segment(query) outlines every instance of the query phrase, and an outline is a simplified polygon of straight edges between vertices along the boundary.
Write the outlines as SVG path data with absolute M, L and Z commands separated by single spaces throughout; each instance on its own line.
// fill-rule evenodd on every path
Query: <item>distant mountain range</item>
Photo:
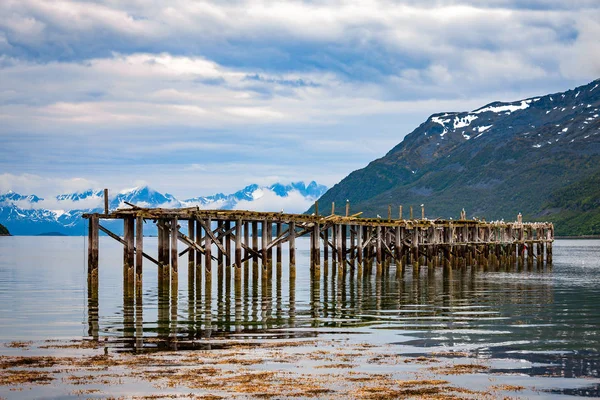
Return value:
M 600 234 L 600 79 L 569 91 L 504 103 L 495 102 L 469 112 L 447 112 L 435 114 L 430 117 L 383 157 L 372 162 L 364 168 L 353 172 L 325 193 L 319 203 L 324 205 L 332 201 L 341 204 L 350 199 L 353 211 L 363 211 L 365 216 L 387 215 L 388 204 L 393 206 L 395 216 L 399 205 L 418 207 L 424 203 L 427 217 L 457 217 L 464 206 L 469 216 L 514 220 L 520 211 L 527 220 L 548 220 L 556 223 L 556 234 L 569 235 Z
M 109 208 L 113 210 L 119 208 L 127 208 L 126 202 L 142 207 L 163 207 L 176 208 L 197 206 L 203 209 L 258 209 L 266 211 L 280 211 L 283 207 L 289 212 L 301 212 L 325 192 L 328 188 L 313 181 L 306 185 L 302 182 L 287 184 L 278 183 L 268 186 L 253 184 L 231 194 L 218 193 L 210 196 L 203 196 L 180 200 L 168 193 L 161 193 L 147 186 L 138 187 L 109 196 Z M 0 222 L 8 228 L 13 235 L 37 235 L 51 232 L 70 235 L 86 235 L 85 226 L 86 221 L 81 218 L 82 213 L 103 212 L 103 191 L 91 189 L 81 192 L 59 195 L 47 200 L 35 195 L 23 195 L 10 191 L 0 195 Z M 106 224 L 116 233 L 122 233 L 122 225 L 107 220 Z M 44 206 L 51 203 L 51 208 Z M 152 233 L 152 229 L 146 232 Z

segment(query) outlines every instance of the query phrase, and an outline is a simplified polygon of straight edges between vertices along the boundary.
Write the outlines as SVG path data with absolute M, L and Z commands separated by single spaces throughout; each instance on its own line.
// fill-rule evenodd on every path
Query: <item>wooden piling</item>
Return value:
M 277 242 L 276 249 L 276 264 L 279 265 L 282 263 L 282 244 L 281 240 Z M 282 223 L 277 221 L 276 226 L 276 238 L 280 237 L 282 233 Z
M 324 245 L 323 249 L 324 265 L 328 267 L 329 259 L 329 229 L 327 226 L 327 228 L 323 230 L 322 235 L 323 233 L 323 241 Z
M 243 224 L 241 219 L 236 220 L 235 251 L 235 265 L 238 270 L 241 270 L 242 264 L 242 228 Z
M 134 248 L 135 232 L 134 234 L 135 221 L 133 217 L 129 216 L 123 219 L 124 231 L 124 239 L 125 244 L 123 248 L 123 270 L 125 282 L 129 284 L 133 284 L 134 280 L 134 261 L 135 257 L 134 252 Z
M 99 221 L 98 214 L 94 214 L 89 218 L 88 233 L 88 287 L 95 285 L 97 285 L 98 281 L 99 247 Z
M 320 228 L 319 223 L 315 223 L 313 226 L 313 235 L 314 243 L 313 241 L 314 255 L 314 259 L 313 261 L 314 265 L 314 269 L 316 273 L 320 270 Z
M 377 226 L 376 229 L 376 252 L 377 274 L 379 275 L 383 272 L 382 265 L 382 230 L 381 226 Z
M 232 263 L 232 252 L 231 233 L 229 233 L 231 229 L 231 221 L 227 220 L 224 223 L 224 230 L 225 234 L 223 235 L 225 244 L 225 265 L 227 268 L 231 267 Z
M 205 252 L 205 266 L 206 276 L 210 275 L 212 263 L 212 254 L 211 256 L 212 244 L 213 242 L 209 232 L 212 228 L 211 227 L 212 222 L 210 217 L 208 217 L 204 225 L 205 235 L 205 244 L 204 248 Z
M 291 275 L 292 268 L 295 272 L 296 257 L 295 256 L 296 250 L 295 248 L 296 230 L 295 222 L 290 220 L 289 225 L 289 239 L 288 243 L 289 247 L 289 253 L 290 275 Z
M 252 228 L 251 226 L 252 232 L 251 231 L 252 241 L 252 249 L 254 253 L 253 258 L 253 262 L 254 264 L 258 263 L 258 253 L 259 255 L 258 248 L 258 221 L 252 221 Z
M 267 271 L 268 262 L 267 251 L 268 239 L 267 237 L 268 233 L 268 229 L 267 227 L 269 223 L 267 220 L 263 220 L 262 223 L 262 234 L 261 249 L 262 257 L 263 271 Z
M 195 238 L 195 242 L 198 247 L 196 251 L 195 260 L 196 264 L 195 271 L 196 279 L 201 279 L 202 275 L 202 261 L 203 255 L 201 251 L 199 250 L 202 246 L 203 237 L 202 234 L 202 225 L 195 219 L 190 219 L 189 222 L 195 224 L 196 231 Z M 198 284 L 198 289 L 202 288 Z
M 109 212 L 109 202 L 108 193 L 108 189 L 105 188 L 103 193 L 104 207 L 104 213 L 106 216 Z
M 178 253 L 177 249 L 178 241 L 178 220 L 176 217 L 171 219 L 171 255 L 171 264 L 170 268 L 171 278 L 171 282 L 172 288 L 177 288 L 178 282 Z
M 137 293 L 141 293 L 142 286 L 143 268 L 143 230 L 144 222 L 143 217 L 137 215 L 136 220 L 136 227 L 135 231 L 136 235 L 136 264 L 135 268 L 136 276 L 135 280 L 137 289 Z

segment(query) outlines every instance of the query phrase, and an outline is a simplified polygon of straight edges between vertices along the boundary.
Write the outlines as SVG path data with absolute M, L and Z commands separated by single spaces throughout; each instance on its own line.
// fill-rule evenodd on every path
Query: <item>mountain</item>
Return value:
M 325 186 L 312 182 L 306 185 L 301 181 L 287 185 L 278 183 L 268 186 L 250 185 L 241 190 L 231 194 L 219 194 L 179 200 L 169 193 L 161 193 L 147 186 L 138 187 L 120 192 L 115 195 L 109 195 L 109 206 L 111 210 L 130 207 L 125 202 L 142 207 L 156 207 L 175 208 L 197 206 L 203 209 L 226 209 L 241 208 L 277 211 L 284 207 L 290 212 L 300 212 L 313 202 L 327 190 Z M 14 235 L 37 235 L 51 232 L 55 234 L 86 235 L 86 221 L 81 218 L 82 213 L 103 212 L 103 191 L 90 189 L 83 192 L 60 194 L 48 200 L 32 195 L 23 195 L 10 191 L 0 196 L 0 220 Z M 116 233 L 121 233 L 123 229 L 121 221 L 106 221 L 102 224 Z M 47 203 L 52 208 L 43 208 Z M 153 233 L 150 228 L 147 233 Z
M 324 205 L 332 201 L 342 205 L 348 198 L 354 212 L 363 211 L 365 216 L 387 215 L 388 205 L 392 204 L 395 216 L 399 205 L 407 206 L 425 204 L 427 217 L 458 217 L 461 209 L 465 208 L 469 216 L 513 220 L 520 211 L 527 220 L 548 220 L 556 223 L 556 234 L 564 235 L 600 234 L 600 79 L 569 91 L 505 103 L 495 102 L 469 112 L 446 112 L 432 115 L 383 157 L 372 162 L 364 168 L 353 172 L 325 193 L 318 201 Z
M 9 236 L 10 234 L 10 233 L 6 227 L 4 225 L 0 224 L 0 236 Z

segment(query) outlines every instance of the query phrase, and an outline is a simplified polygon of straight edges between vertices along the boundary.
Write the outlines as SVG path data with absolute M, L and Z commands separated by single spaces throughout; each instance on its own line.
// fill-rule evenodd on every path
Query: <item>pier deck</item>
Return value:
M 392 218 L 390 206 L 387 218 L 362 218 L 360 213 L 351 215 L 347 203 L 344 215 L 335 215 L 335 204 L 330 215 L 319 215 L 317 202 L 314 215 L 230 210 L 202 210 L 196 207 L 173 209 L 131 207 L 110 212 L 105 201 L 105 213 L 83 214 L 89 221 L 88 272 L 88 284 L 96 287 L 98 280 L 99 230 L 123 244 L 123 269 L 126 286 L 141 287 L 144 259 L 158 266 L 159 284 L 177 285 L 179 258 L 187 254 L 188 274 L 198 276 L 204 275 L 210 280 L 213 265 L 227 268 L 228 277 L 234 270 L 236 279 L 241 275 L 242 265 L 251 260 L 257 268 L 260 261 L 264 276 L 271 276 L 274 249 L 276 263 L 282 262 L 282 246 L 286 245 L 289 255 L 290 278 L 295 277 L 296 261 L 296 238 L 310 236 L 310 274 L 319 275 L 322 266 L 328 268 L 330 264 L 340 275 L 355 274 L 357 278 L 365 274 L 386 273 L 393 264 L 401 277 L 404 267 L 411 264 L 413 274 L 418 274 L 421 267 L 430 269 L 441 268 L 449 270 L 468 266 L 481 269 L 496 268 L 522 270 L 526 266 L 533 269 L 534 261 L 540 269 L 552 263 L 552 243 L 554 239 L 554 229 L 552 223 L 523 223 L 520 214 L 514 222 L 486 222 L 482 220 L 467 220 L 464 210 L 458 220 L 428 220 L 422 207 L 421 218 L 413 218 L 412 206 L 408 220 L 403 218 L 401 205 L 397 219 Z M 148 223 L 156 224 L 158 231 L 158 255 L 157 260 L 144 252 L 144 226 Z M 100 224 L 101 220 L 123 220 L 124 234 L 121 238 Z

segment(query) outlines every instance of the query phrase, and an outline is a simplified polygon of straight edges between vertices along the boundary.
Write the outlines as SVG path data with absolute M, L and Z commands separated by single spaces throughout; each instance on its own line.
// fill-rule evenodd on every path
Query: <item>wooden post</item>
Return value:
M 324 246 L 323 250 L 324 254 L 324 264 L 328 266 L 329 258 L 329 228 L 323 230 L 323 238 Z
M 357 270 L 357 278 L 361 278 L 362 276 L 363 251 L 363 226 L 359 225 L 356 226 L 357 231 L 357 235 L 356 254 L 358 267 Z
M 273 222 L 269 221 L 267 225 L 267 240 L 266 244 L 268 247 L 273 240 Z M 269 268 L 269 272 L 271 272 L 272 263 L 273 257 L 273 249 L 271 248 L 267 250 L 267 264 Z
M 550 224 L 547 231 L 546 254 L 546 262 L 547 266 L 551 266 L 553 262 L 552 253 L 552 240 L 554 240 L 554 233 L 553 224 Z
M 348 199 L 346 202 L 345 216 L 347 217 L 351 214 L 349 214 L 350 210 L 350 203 Z
M 267 252 L 268 238 L 267 240 L 268 230 L 267 225 L 270 224 L 266 221 L 268 220 L 263 220 L 262 223 L 262 236 L 261 247 L 263 270 L 266 271 L 267 269 L 268 260 L 267 256 Z
M 141 216 L 137 216 L 136 219 L 136 279 L 137 293 L 141 293 L 142 286 L 143 268 L 143 229 L 144 221 Z
M 413 208 L 414 207 L 410 206 L 409 211 L 409 219 L 412 220 L 413 218 Z
M 104 201 L 104 213 L 105 215 L 109 213 L 109 204 L 108 193 L 108 189 L 106 188 L 105 187 L 103 195 Z
M 212 240 L 210 236 L 209 237 L 208 232 L 205 232 L 205 247 L 204 245 L 205 253 L 205 270 L 207 273 L 207 277 L 210 275 L 212 263 L 212 258 L 211 254 L 212 246 Z M 207 218 L 205 226 L 206 226 L 205 230 L 209 230 L 212 229 L 211 224 L 212 222 L 210 217 Z
M 382 267 L 382 229 L 380 225 L 378 225 L 376 229 L 377 234 L 376 251 L 377 275 L 381 274 L 383 270 Z
M 91 287 L 98 282 L 99 241 L 99 219 L 98 214 L 94 214 L 89 218 L 88 235 L 88 286 Z
M 392 217 L 392 208 L 391 204 L 389 205 L 388 206 L 388 221 L 391 221 Z
M 289 224 L 289 242 L 288 240 L 289 248 L 289 254 L 290 272 L 290 277 L 291 275 L 292 268 L 295 272 L 295 262 L 296 264 L 295 255 L 295 240 L 296 236 L 295 223 L 294 221 L 290 221 Z
M 340 264 L 345 262 L 345 260 L 342 251 L 342 231 L 341 224 L 337 224 L 335 225 L 336 233 L 336 244 L 337 259 Z
M 403 218 L 403 207 L 401 204 L 399 207 L 399 219 L 402 220 Z
M 189 248 L 188 253 L 188 280 L 193 281 L 195 268 L 195 260 L 196 252 L 191 248 Z M 193 243 L 195 240 L 195 231 L 194 220 L 190 218 L 188 221 L 188 237 Z
M 134 273 L 133 275 L 134 261 L 134 237 L 134 217 L 128 216 L 123 219 L 124 229 L 124 240 L 125 244 L 123 250 L 123 259 L 124 277 L 127 282 L 133 283 Z
M 412 249 L 412 255 L 413 273 L 418 275 L 419 271 L 419 231 L 417 227 L 413 227 L 412 230 L 412 241 L 411 245 Z M 411 208 L 411 214 L 412 214 L 412 206 Z M 412 219 L 412 215 L 411 215 L 411 219 Z
M 337 224 L 335 224 L 331 227 L 332 233 L 332 241 L 334 248 L 332 252 L 332 264 L 336 264 L 338 256 L 337 249 L 337 236 L 338 238 L 337 231 Z
M 424 205 L 421 205 L 421 219 L 424 220 L 425 218 L 425 209 Z
M 244 229 L 244 234 L 243 243 L 247 246 L 244 250 L 244 258 L 247 260 L 249 259 L 249 251 L 247 247 L 250 246 L 249 235 L 249 231 L 250 223 L 248 222 L 244 222 L 243 231 Z M 246 265 L 248 265 L 248 261 L 246 261 Z
M 282 248 L 281 241 L 278 241 L 276 247 L 276 265 L 280 265 L 282 261 Z M 280 238 L 279 237 L 282 233 L 282 223 L 277 221 L 276 226 L 276 238 Z
M 315 207 L 315 215 L 318 216 L 319 214 L 318 201 L 315 201 L 314 205 Z
M 356 226 L 351 225 L 349 229 L 350 229 L 350 249 L 349 253 L 351 265 L 352 270 L 355 266 L 356 242 Z
M 335 202 L 332 202 L 331 213 L 331 215 L 335 215 Z
M 202 273 L 202 253 L 197 249 L 195 258 L 196 264 L 196 270 L 195 272 L 196 276 L 196 280 L 201 279 Z M 195 219 L 190 219 L 190 223 L 192 222 L 196 225 L 196 230 L 195 241 L 199 248 L 201 247 L 202 241 L 202 225 Z M 200 289 L 200 286 L 197 287 Z
M 344 270 L 346 269 L 347 249 L 347 225 L 342 223 L 341 228 L 341 250 L 342 258 L 341 258 L 343 265 Z
M 222 245 L 220 246 L 217 245 L 218 249 L 217 255 L 218 261 L 218 265 L 219 267 L 223 265 L 224 263 L 224 253 L 222 249 L 221 248 L 224 242 L 223 243 L 223 238 L 222 236 L 219 238 L 217 238 L 217 241 Z M 219 233 L 223 224 L 223 221 L 219 220 L 217 220 L 217 227 Z
M 313 243 L 314 251 L 314 264 L 315 272 L 318 272 L 320 268 L 320 227 L 318 222 L 316 222 L 313 227 L 313 233 L 314 245 Z
M 162 222 L 163 229 L 162 242 L 162 255 L 163 259 L 162 264 L 162 281 L 164 285 L 168 287 L 168 284 L 170 280 L 170 270 L 169 266 L 170 262 L 169 261 L 170 254 L 169 227 L 167 221 L 163 219 Z
M 171 283 L 173 288 L 176 289 L 178 282 L 178 253 L 177 249 L 178 239 L 178 221 L 176 217 L 171 219 Z
M 252 221 L 252 234 L 251 232 L 252 238 L 252 248 L 254 252 L 253 261 L 253 263 L 258 263 L 258 221 Z
M 239 219 L 236 221 L 236 225 L 235 248 L 235 262 L 236 268 L 240 269 L 242 266 L 242 261 L 241 263 L 242 257 L 242 221 L 243 220 Z
M 225 251 L 226 249 L 225 260 L 226 258 L 225 264 L 227 268 L 230 268 L 232 264 L 232 256 L 231 233 L 227 233 L 227 234 L 223 236 L 225 241 Z M 231 222 L 232 221 L 229 220 L 225 221 L 224 232 L 229 232 L 231 229 Z
M 403 266 L 402 263 L 402 245 L 401 228 L 400 226 L 396 226 L 395 231 L 395 251 L 396 265 L 397 275 L 402 275 Z
M 135 220 L 133 216 L 128 216 L 123 219 L 124 228 L 123 247 L 123 293 L 127 300 L 133 298 L 135 283 L 135 273 L 134 269 L 135 263 Z

